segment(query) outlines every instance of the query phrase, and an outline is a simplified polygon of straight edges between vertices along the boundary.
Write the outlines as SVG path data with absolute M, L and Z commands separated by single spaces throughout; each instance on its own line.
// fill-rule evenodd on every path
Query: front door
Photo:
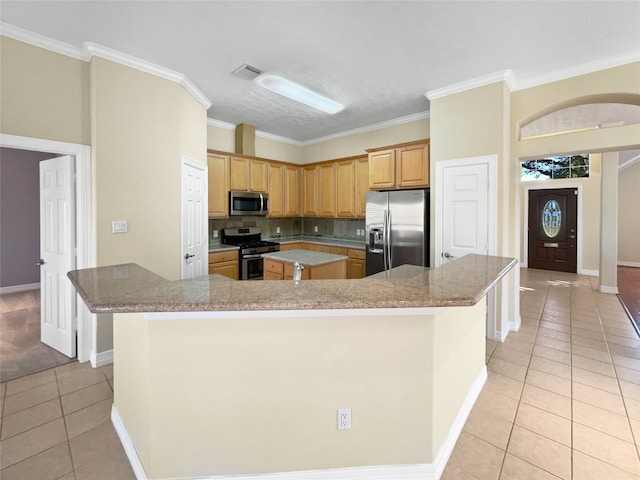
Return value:
M 577 267 L 577 188 L 567 188 L 564 189 L 529 190 L 528 261 L 528 267 L 533 268 L 576 273 Z
M 41 341 L 69 357 L 76 357 L 75 318 L 75 292 L 66 273 L 75 268 L 75 213 L 74 158 L 69 155 L 48 160 L 39 163 L 40 175 L 40 249 L 41 257 L 39 263 L 41 267 Z

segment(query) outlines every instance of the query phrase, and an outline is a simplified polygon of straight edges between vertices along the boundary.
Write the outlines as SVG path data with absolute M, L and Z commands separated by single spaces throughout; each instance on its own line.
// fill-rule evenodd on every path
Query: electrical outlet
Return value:
M 342 408 L 338 410 L 338 430 L 347 430 L 351 429 L 351 408 Z
M 213 230 L 213 238 L 218 238 L 218 230 Z
M 356 236 L 361 236 L 361 229 L 357 229 Z
M 278 225 L 276 228 L 276 233 L 279 234 L 281 233 L 281 229 Z
M 318 226 L 314 226 L 314 232 L 317 233 L 318 231 Z

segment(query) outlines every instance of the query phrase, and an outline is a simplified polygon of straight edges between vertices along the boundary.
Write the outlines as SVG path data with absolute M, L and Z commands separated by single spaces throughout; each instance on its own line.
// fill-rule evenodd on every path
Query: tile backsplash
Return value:
M 264 238 L 271 238 L 297 236 L 319 236 L 358 240 L 363 240 L 364 236 L 358 236 L 356 231 L 365 229 L 365 223 L 364 219 L 301 218 L 271 218 L 251 216 L 240 216 L 226 219 L 209 219 L 209 244 L 220 243 L 221 230 L 225 228 L 240 227 L 259 227 Z M 219 233 L 217 237 L 213 237 L 215 232 Z M 280 233 L 275 233 L 280 226 Z

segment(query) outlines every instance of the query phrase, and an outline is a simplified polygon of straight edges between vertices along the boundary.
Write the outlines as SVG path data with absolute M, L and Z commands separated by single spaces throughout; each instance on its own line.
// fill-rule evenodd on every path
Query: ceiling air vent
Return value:
M 258 76 L 263 73 L 260 69 L 244 63 L 235 69 L 232 74 L 244 79 L 251 80 L 255 79 Z

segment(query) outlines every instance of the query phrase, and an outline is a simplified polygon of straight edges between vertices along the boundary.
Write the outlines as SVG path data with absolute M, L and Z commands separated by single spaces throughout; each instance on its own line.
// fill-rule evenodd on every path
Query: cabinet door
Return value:
M 230 190 L 247 191 L 249 190 L 249 160 L 244 158 L 236 157 L 230 157 L 230 177 L 229 184 Z
M 337 180 L 336 197 L 337 201 L 336 212 L 338 217 L 354 218 L 356 216 L 355 207 L 355 193 L 354 160 L 337 161 Z
M 336 217 L 336 163 L 331 163 L 329 164 L 324 164 L 319 166 L 319 180 L 317 185 L 318 211 L 319 216 L 326 217 Z
M 429 186 L 429 144 L 419 144 L 396 149 L 396 163 L 397 188 L 404 188 L 425 187 Z
M 394 188 L 396 185 L 396 169 L 395 150 L 391 149 L 369 153 L 369 185 L 372 190 Z
M 366 194 L 369 190 L 369 164 L 367 156 L 354 161 L 355 192 L 354 197 L 355 211 L 355 216 L 359 218 L 364 218 L 366 211 Z
M 303 216 L 317 216 L 316 199 L 316 166 L 311 166 L 309 167 L 304 167 L 303 174 L 304 184 L 303 207 Z
M 302 169 L 298 167 L 287 165 L 285 169 L 284 194 L 284 214 L 288 217 L 301 217 L 300 200 L 300 180 Z
M 267 192 L 268 185 L 267 184 L 268 173 L 267 172 L 267 162 L 260 160 L 255 160 L 251 159 L 249 162 L 249 190 L 259 192 Z
M 228 216 L 228 192 L 229 188 L 228 184 L 229 180 L 228 171 L 229 157 L 227 156 L 212 154 L 207 154 L 208 174 L 208 214 L 209 218 L 224 218 Z
M 222 262 L 213 264 L 209 264 L 209 274 L 219 274 L 233 279 L 238 281 L 239 271 L 239 265 L 237 261 L 233 261 L 231 262 Z
M 350 257 L 347 263 L 347 279 L 359 279 L 365 277 L 365 260 L 355 259 Z
M 264 271 L 263 274 L 263 280 L 283 280 L 283 275 L 281 274 L 276 273 L 268 271 Z
M 285 164 L 280 164 L 270 163 L 268 166 L 268 192 L 269 196 L 268 203 L 269 210 L 268 215 L 270 217 L 281 217 L 285 216 L 284 193 L 285 187 L 284 183 L 285 173 Z

